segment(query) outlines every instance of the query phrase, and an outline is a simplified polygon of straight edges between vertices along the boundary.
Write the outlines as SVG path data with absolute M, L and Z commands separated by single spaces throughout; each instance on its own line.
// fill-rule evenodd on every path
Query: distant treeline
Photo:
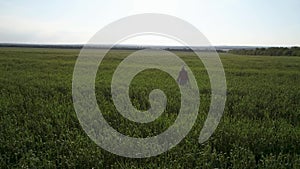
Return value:
M 248 49 L 234 49 L 229 51 L 229 53 L 244 55 L 258 55 L 275 56 L 300 56 L 300 47 L 290 47 L 292 48 L 284 47 L 272 47 L 268 48 L 264 48 Z
M 104 45 L 98 44 L 86 44 L 88 45 L 80 44 L 24 44 L 4 43 L 0 43 L 0 47 L 14 47 L 35 48 L 50 48 L 71 49 L 80 49 L 84 48 L 95 49 L 104 49 L 125 50 L 135 50 L 150 49 L 157 50 L 178 51 L 202 51 L 211 52 L 209 51 L 225 52 L 225 51 L 221 49 L 217 49 L 217 51 L 214 47 L 208 46 L 193 46 L 193 50 L 188 46 L 160 46 L 148 45 L 150 46 L 144 45 L 114 45 L 102 44 Z

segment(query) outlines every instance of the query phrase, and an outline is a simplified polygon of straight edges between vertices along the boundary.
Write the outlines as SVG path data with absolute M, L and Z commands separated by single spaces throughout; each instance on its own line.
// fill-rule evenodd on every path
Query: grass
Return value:
M 198 137 L 210 105 L 210 86 L 207 74 L 201 62 L 191 52 L 175 52 L 185 60 L 196 76 L 201 96 L 201 104 L 197 121 L 189 135 L 171 150 L 158 156 L 144 159 L 133 159 L 116 156 L 100 148 L 86 135 L 78 121 L 72 104 L 72 78 L 73 68 L 80 50 L 72 49 L 44 49 L 22 48 L 0 48 L 0 154 L 0 168 L 164 168 L 300 168 L 300 57 L 243 56 L 228 54 L 220 54 L 226 75 L 227 83 L 227 100 L 224 114 L 217 129 L 209 140 L 203 144 L 198 144 Z M 134 106 L 142 110 L 149 108 L 148 95 L 152 89 L 159 88 L 165 92 L 168 98 L 168 104 L 166 110 L 160 118 L 148 124 L 142 124 L 134 123 L 120 116 L 112 104 L 110 92 L 110 82 L 113 71 L 117 66 L 131 51 L 114 50 L 110 52 L 103 62 L 97 75 L 96 84 L 96 93 L 100 108 L 109 124 L 119 131 L 129 136 L 142 137 L 153 136 L 167 129 L 174 121 L 180 106 L 180 97 L 175 81 L 166 74 L 157 70 L 148 70 L 141 73 L 133 80 L 130 89 L 130 96 Z

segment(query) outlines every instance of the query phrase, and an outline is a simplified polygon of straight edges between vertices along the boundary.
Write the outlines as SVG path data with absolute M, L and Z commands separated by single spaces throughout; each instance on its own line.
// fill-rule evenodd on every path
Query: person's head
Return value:
M 181 70 L 185 70 L 184 66 L 183 65 Z

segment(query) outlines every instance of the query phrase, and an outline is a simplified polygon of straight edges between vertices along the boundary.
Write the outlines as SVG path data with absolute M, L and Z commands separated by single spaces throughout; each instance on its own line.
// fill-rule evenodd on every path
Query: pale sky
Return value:
M 49 1 L 43 0 L 0 0 L 0 43 L 61 43 L 66 44 L 85 43 L 99 30 L 106 25 L 116 20 L 133 14 L 144 13 L 159 13 L 172 15 L 185 20 L 197 27 L 209 40 L 214 45 L 248 45 L 279 46 L 300 46 L 300 0 L 191 0 L 85 0 L 53 0 Z M 154 45 L 160 44 L 163 39 L 153 37 L 151 43 Z M 143 43 L 143 39 L 130 40 L 130 43 Z M 165 43 L 169 43 L 167 39 Z

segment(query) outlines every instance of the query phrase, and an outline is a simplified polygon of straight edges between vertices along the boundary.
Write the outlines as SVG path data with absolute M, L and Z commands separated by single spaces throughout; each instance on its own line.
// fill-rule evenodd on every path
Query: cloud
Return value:
M 0 42 L 23 42 L 54 43 L 81 43 L 86 42 L 91 35 L 91 31 L 86 31 L 83 27 L 79 27 L 76 25 L 67 24 L 63 22 L 59 21 L 45 21 L 35 20 L 23 17 L 5 16 L 0 16 L 0 22 L 2 23 L 0 26 Z

